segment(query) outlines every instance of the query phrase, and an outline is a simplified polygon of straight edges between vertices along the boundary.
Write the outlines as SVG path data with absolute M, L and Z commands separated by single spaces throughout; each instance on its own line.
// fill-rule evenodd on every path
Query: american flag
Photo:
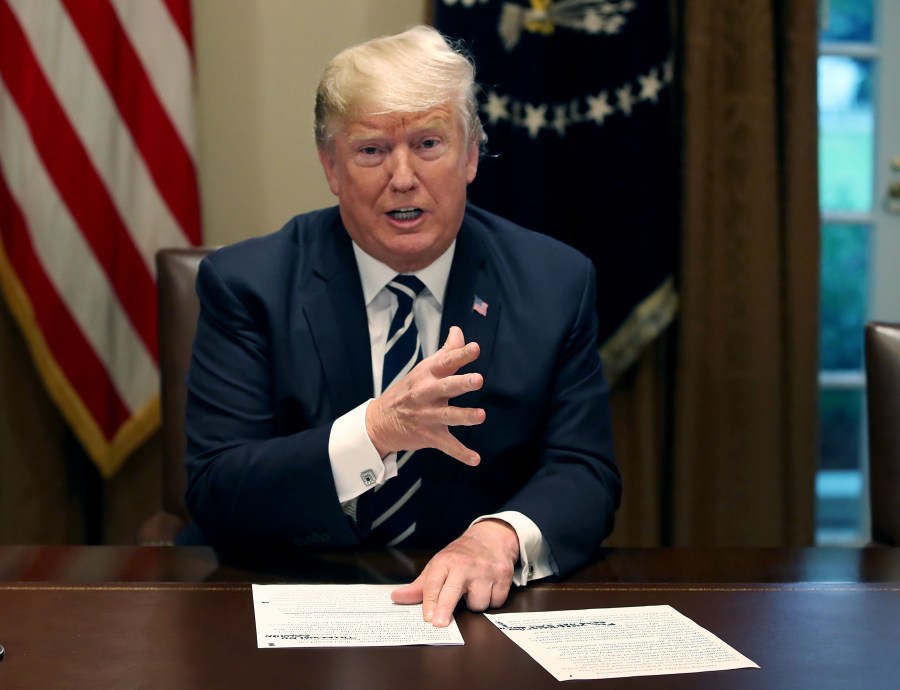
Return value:
M 83 446 L 105 477 L 113 474 L 132 451 L 152 434 L 159 422 L 157 332 L 154 259 L 157 248 L 201 243 L 193 129 L 193 54 L 190 0 L 0 0 L 0 285 L 11 310 L 20 325 L 43 382 Z
M 476 295 L 474 299 L 472 310 L 484 317 L 487 317 L 488 303 Z

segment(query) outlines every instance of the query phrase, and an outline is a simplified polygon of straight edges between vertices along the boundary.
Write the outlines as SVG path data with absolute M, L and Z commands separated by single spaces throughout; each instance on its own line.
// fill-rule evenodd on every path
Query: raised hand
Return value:
M 366 425 L 369 436 L 382 457 L 393 451 L 435 448 L 468 465 L 477 465 L 480 461 L 479 454 L 465 446 L 448 431 L 450 426 L 471 426 L 481 424 L 485 419 L 485 411 L 479 408 L 462 408 L 449 405 L 449 400 L 464 393 L 480 389 L 483 384 L 483 375 L 475 373 L 456 375 L 460 368 L 476 360 L 480 353 L 479 344 L 472 342 L 467 344 L 460 328 L 452 326 L 445 344 L 432 355 L 426 358 L 369 405 L 366 414 Z

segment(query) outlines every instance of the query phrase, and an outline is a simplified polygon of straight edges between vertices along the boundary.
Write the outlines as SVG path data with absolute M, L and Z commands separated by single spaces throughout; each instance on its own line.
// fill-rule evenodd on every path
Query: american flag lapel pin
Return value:
M 483 317 L 487 317 L 488 303 L 481 298 L 477 295 L 475 295 L 472 310 L 477 313 Z

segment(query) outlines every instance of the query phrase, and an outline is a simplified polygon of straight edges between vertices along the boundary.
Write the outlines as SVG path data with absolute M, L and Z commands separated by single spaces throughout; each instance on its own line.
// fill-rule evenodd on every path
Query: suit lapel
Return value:
M 319 256 L 311 262 L 315 267 L 307 285 L 300 288 L 304 291 L 303 309 L 324 371 L 330 398 L 336 415 L 342 414 L 373 395 L 372 367 L 367 319 L 361 283 L 349 239 L 342 227 L 337 226 L 315 248 Z
M 482 373 L 486 377 L 493 354 L 497 328 L 502 308 L 500 292 L 488 266 L 487 254 L 482 241 L 476 230 L 465 220 L 457 238 L 457 244 L 447 286 L 441 328 L 441 343 L 446 339 L 450 326 L 456 325 L 461 328 L 467 342 L 477 341 L 481 349 L 480 357 L 471 365 L 462 370 Z M 482 395 L 479 391 L 459 398 L 459 404 L 474 406 Z M 482 309 L 477 311 L 475 307 L 476 298 L 482 301 Z

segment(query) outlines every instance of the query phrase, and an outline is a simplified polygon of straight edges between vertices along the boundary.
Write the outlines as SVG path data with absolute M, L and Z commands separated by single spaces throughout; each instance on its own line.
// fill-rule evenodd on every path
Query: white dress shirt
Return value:
M 366 433 L 365 416 L 370 399 L 334 421 L 329 439 L 329 454 L 338 496 L 346 513 L 355 519 L 356 501 L 362 493 L 393 478 L 397 473 L 397 453 L 389 453 L 383 460 Z M 396 271 L 365 253 L 354 242 L 353 247 L 361 279 L 367 312 L 375 390 L 380 391 L 384 351 L 391 319 L 397 308 L 397 298 L 385 286 L 397 275 Z M 425 358 L 437 351 L 444 297 L 455 248 L 455 241 L 443 255 L 425 269 L 415 272 L 426 288 L 414 302 L 414 316 Z M 530 518 L 516 511 L 506 511 L 481 517 L 472 523 L 492 517 L 505 521 L 517 532 L 520 548 L 520 557 L 513 579 L 514 584 L 519 585 L 553 574 L 552 555 L 538 527 Z

